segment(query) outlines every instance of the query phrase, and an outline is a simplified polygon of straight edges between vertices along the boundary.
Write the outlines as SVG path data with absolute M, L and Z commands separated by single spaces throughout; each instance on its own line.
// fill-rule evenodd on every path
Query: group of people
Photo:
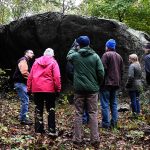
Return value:
M 77 145 L 82 145 L 82 119 L 85 112 L 88 117 L 88 122 L 91 133 L 90 131 L 91 144 L 94 146 L 98 146 L 100 141 L 98 129 L 98 121 L 97 117 L 98 113 L 98 101 L 100 96 L 101 111 L 102 115 L 102 122 L 101 126 L 104 128 L 113 128 L 117 127 L 118 115 L 117 105 L 118 105 L 116 93 L 120 86 L 122 81 L 123 73 L 123 60 L 121 56 L 116 52 L 116 41 L 113 39 L 109 39 L 106 43 L 106 48 L 104 53 L 100 59 L 99 55 L 90 47 L 90 40 L 88 36 L 79 36 L 74 42 L 72 46 L 67 55 L 66 59 L 72 64 L 73 68 L 73 73 L 74 101 L 75 111 L 74 122 L 74 126 L 73 143 Z M 44 102 L 46 105 L 46 109 L 48 113 L 48 134 L 52 136 L 57 136 L 55 118 L 55 100 L 61 90 L 61 78 L 59 66 L 57 62 L 54 57 L 54 50 L 48 47 L 44 52 L 43 56 L 37 58 L 31 68 L 29 62 L 30 59 L 33 58 L 34 54 L 32 50 L 28 50 L 25 52 L 25 56 L 18 60 L 17 66 L 14 75 L 14 85 L 17 92 L 21 100 L 20 122 L 24 125 L 29 125 L 33 123 L 27 118 L 29 99 L 29 94 L 33 93 L 34 97 L 35 107 L 35 133 L 44 133 L 43 114 Z M 134 115 L 140 114 L 140 107 L 139 98 L 141 86 L 142 86 L 141 81 L 142 72 L 141 67 L 136 54 L 130 54 L 129 57 L 129 61 L 128 78 L 126 86 L 129 92 L 129 96 L 131 100 L 131 105 L 132 111 Z M 150 85 L 150 42 L 145 47 L 145 58 L 144 56 L 147 83 Z M 111 112 L 111 118 L 110 115 L 110 110 Z

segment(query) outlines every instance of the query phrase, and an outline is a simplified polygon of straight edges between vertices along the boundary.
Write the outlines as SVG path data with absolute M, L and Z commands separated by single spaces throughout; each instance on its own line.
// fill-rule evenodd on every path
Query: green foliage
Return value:
M 2 135 L 2 132 L 8 132 L 8 128 L 1 123 L 0 124 L 0 132 Z
M 43 13 L 49 11 L 57 11 L 62 13 L 66 13 L 70 12 L 76 8 L 75 4 L 75 0 L 1 0 L 0 3 L 0 23 L 3 24 L 10 22 L 10 21 L 19 19 L 23 17 L 24 17 L 38 13 Z
M 89 11 L 90 11 L 92 16 L 98 16 L 107 18 L 116 19 L 122 22 L 126 16 L 127 11 L 128 11 L 134 2 L 136 0 L 99 0 L 101 1 L 93 0 L 95 1 L 90 0 L 89 3 Z
M 62 13 L 65 14 L 70 12 L 70 14 L 72 10 L 73 12 L 76 6 L 75 5 L 75 1 L 77 0 L 46 0 L 45 3 L 46 5 L 44 6 L 52 6 L 51 9 L 53 11 L 57 11 Z
M 5 79 L 4 74 L 5 76 L 6 72 L 0 68 L 0 90 L 3 86 L 2 83 L 3 83 Z
M 150 34 L 150 0 L 82 0 L 80 5 L 78 6 L 75 5 L 76 0 L 1 0 L 0 3 L 0 24 L 4 24 L 8 23 L 13 20 L 19 19 L 19 18 L 27 16 L 38 13 L 43 13 L 49 11 L 57 11 L 66 14 L 66 13 L 80 15 L 89 15 L 94 16 L 111 19 L 115 19 L 121 22 L 125 23 L 130 27 L 137 30 L 144 31 Z
M 141 104 L 144 105 L 149 105 L 150 103 L 149 94 L 150 90 L 142 88 L 141 92 L 139 93 L 141 93 L 140 96 Z M 146 90 L 147 90 L 147 91 L 146 92 Z
M 2 69 L 0 67 L 0 76 L 6 74 L 6 72 Z
M 131 130 L 126 136 L 129 138 L 131 138 L 138 139 L 143 137 L 144 136 L 144 132 L 142 131 L 140 131 L 136 130 L 138 131 L 134 130 L 136 131 Z
M 135 3 L 135 4 L 128 12 L 125 22 L 126 23 L 133 28 L 141 31 L 145 31 L 150 34 L 150 14 L 149 16 L 150 12 L 150 0 L 146 0 L 144 1 L 144 0 L 139 3 Z
M 10 17 L 9 19 L 10 13 L 10 9 L 8 7 L 7 3 L 3 1 L 0 1 L 0 24 L 4 24 L 9 21 Z
M 11 10 L 13 19 L 16 20 L 24 16 L 24 15 L 26 11 L 27 5 L 26 7 L 27 4 L 25 0 L 11 0 Z
M 123 22 L 130 26 L 132 28 L 150 33 L 150 0 L 89 0 L 87 5 L 88 13 L 92 16 L 102 17 L 111 19 L 115 19 L 121 22 Z
M 68 102 L 68 100 L 69 94 L 65 94 L 63 92 L 59 98 L 59 103 L 66 105 Z

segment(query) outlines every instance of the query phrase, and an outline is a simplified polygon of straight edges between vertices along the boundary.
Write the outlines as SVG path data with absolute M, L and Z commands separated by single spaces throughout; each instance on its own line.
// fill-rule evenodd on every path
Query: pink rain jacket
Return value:
M 59 67 L 57 61 L 53 58 L 55 57 L 47 56 L 41 56 L 40 58 L 36 59 L 36 60 L 33 65 L 30 73 L 28 77 L 27 84 L 27 88 L 28 92 L 36 93 L 37 92 L 49 92 L 51 93 L 56 92 L 60 92 L 61 88 L 61 80 Z

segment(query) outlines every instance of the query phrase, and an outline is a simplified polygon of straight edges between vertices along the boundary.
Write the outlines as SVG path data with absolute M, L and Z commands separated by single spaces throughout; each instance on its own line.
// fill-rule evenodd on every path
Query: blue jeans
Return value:
M 111 126 L 109 125 L 115 126 L 117 124 L 118 116 L 117 104 L 118 105 L 116 94 L 116 90 L 102 90 L 100 93 L 100 101 L 101 105 L 102 119 L 102 127 L 107 128 Z M 110 110 L 111 112 L 111 116 L 112 116 L 110 121 Z
M 140 109 L 139 96 L 139 92 L 137 91 L 129 91 L 129 95 L 131 100 L 131 104 L 132 112 L 135 113 L 139 114 L 140 113 Z
M 15 90 L 16 90 L 21 102 L 20 117 L 20 121 L 25 121 L 27 116 L 28 111 L 29 97 L 27 93 L 27 86 L 23 83 L 15 83 L 14 86 Z

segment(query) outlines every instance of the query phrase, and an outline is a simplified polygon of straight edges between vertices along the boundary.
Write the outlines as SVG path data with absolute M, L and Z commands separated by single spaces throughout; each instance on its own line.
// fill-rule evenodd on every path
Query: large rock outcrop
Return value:
M 65 73 L 66 55 L 75 38 L 81 35 L 88 35 L 91 40 L 91 46 L 100 56 L 104 53 L 105 47 L 105 43 L 108 39 L 112 38 L 116 39 L 117 43 L 117 52 L 123 57 L 126 67 L 128 63 L 128 55 L 132 53 L 138 53 L 141 57 L 142 51 L 142 44 L 139 38 L 131 33 L 126 25 L 119 23 L 114 20 L 98 19 L 98 18 L 78 16 L 74 15 L 64 15 L 60 13 L 55 13 L 47 12 L 49 13 L 40 14 L 14 21 L 7 25 L 0 26 L 0 47 L 1 51 L 0 60 L 0 68 L 11 68 L 13 72 L 16 62 L 23 54 L 26 49 L 33 49 L 37 58 L 42 55 L 46 47 L 52 47 L 55 51 L 55 56 L 60 66 L 63 79 L 64 79 Z

